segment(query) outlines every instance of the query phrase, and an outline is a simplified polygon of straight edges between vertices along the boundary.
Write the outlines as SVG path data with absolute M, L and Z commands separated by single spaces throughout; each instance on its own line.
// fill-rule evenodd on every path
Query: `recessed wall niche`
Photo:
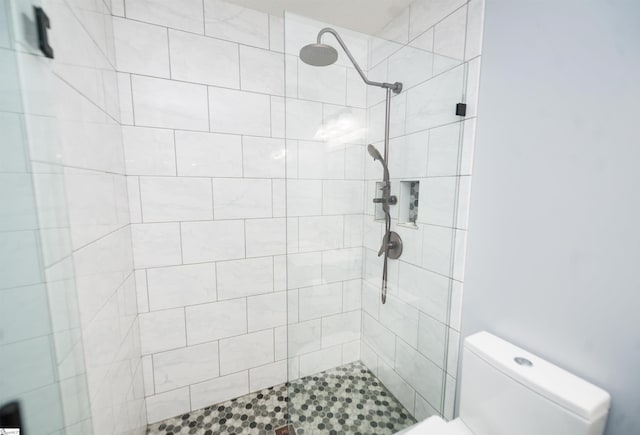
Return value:
M 400 181 L 400 196 L 398 204 L 399 206 L 399 224 L 401 224 L 412 227 L 417 227 L 419 196 L 419 192 L 420 182 L 416 180 L 409 181 Z

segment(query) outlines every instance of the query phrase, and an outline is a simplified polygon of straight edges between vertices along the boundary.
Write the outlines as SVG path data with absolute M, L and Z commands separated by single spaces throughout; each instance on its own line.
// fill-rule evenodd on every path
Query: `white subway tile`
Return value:
M 345 215 L 344 218 L 344 247 L 358 247 L 362 246 L 363 242 L 363 226 L 364 224 L 362 215 Z
M 342 364 L 341 345 L 332 347 L 316 351 L 306 354 L 300 356 L 300 376 L 309 376 L 338 366 Z
M 321 273 L 321 262 L 322 260 L 321 253 L 313 253 L 291 254 L 287 255 L 287 264 L 288 284 L 289 288 L 293 288 L 306 287 L 320 284 L 322 280 Z
M 206 86 L 140 76 L 132 76 L 132 85 L 135 119 L 136 125 L 145 126 L 207 131 L 209 126 Z
M 241 137 L 233 135 L 183 131 L 175 131 L 177 167 L 178 175 L 183 176 L 228 177 L 242 177 L 242 150 Z
M 187 340 L 189 345 L 197 344 L 246 333 L 247 331 L 246 308 L 246 299 L 235 299 L 237 300 L 224 301 L 193 306 L 186 307 L 185 311 L 186 315 Z
M 298 64 L 298 97 L 302 99 L 341 105 L 346 105 L 346 74 L 347 68 L 337 65 L 332 65 L 321 68 L 305 64 L 301 60 Z
M 287 179 L 287 216 L 312 216 L 322 214 L 322 180 L 295 180 Z
M 175 153 L 173 133 L 169 130 L 161 129 L 122 126 L 126 171 L 127 175 L 176 175 L 176 170 Z
M 149 305 L 152 311 L 216 301 L 216 287 L 215 264 L 198 264 L 190 265 L 160 268 L 147 270 Z
M 286 120 L 285 109 L 285 101 L 283 97 L 273 96 L 270 97 L 271 103 L 271 137 L 284 138 L 286 137 L 285 124 Z
M 459 117 L 455 115 L 453 108 L 463 92 L 464 74 L 464 67 L 460 66 L 412 88 L 406 92 L 407 103 L 406 112 L 406 132 L 410 133 L 458 121 Z
M 240 67 L 241 89 L 249 91 L 257 92 L 280 96 L 284 95 L 284 59 L 283 54 L 267 50 L 240 45 Z
M 429 132 L 419 132 L 416 133 L 392 139 L 390 145 L 389 169 L 394 178 L 421 178 L 427 176 L 427 169 L 431 156 L 427 157 L 428 152 Z M 411 159 L 406 157 L 411 155 Z
M 343 179 L 345 174 L 344 170 L 345 164 L 345 149 L 343 145 L 338 143 L 324 143 L 315 141 L 311 142 L 305 141 L 299 141 L 298 146 L 298 168 L 300 172 L 300 178 L 317 179 Z
M 458 160 L 460 145 L 460 123 L 456 123 L 450 125 L 437 128 L 430 130 L 429 143 L 429 157 L 427 167 L 427 176 L 436 176 L 457 175 Z
M 415 390 L 406 381 L 401 378 L 395 370 L 393 370 L 392 366 L 386 364 L 384 361 L 380 360 L 378 366 L 377 375 L 380 380 L 408 411 L 413 414 L 414 410 L 415 397 L 416 395 Z
M 246 136 L 242 138 L 243 163 L 244 177 L 259 178 L 285 178 L 285 143 L 284 139 L 255 137 Z
M 300 320 L 305 320 L 317 318 L 342 312 L 342 283 L 333 283 L 335 284 L 322 285 L 304 288 L 299 289 L 299 298 Z
M 257 257 L 271 255 L 281 255 L 286 254 L 286 219 L 282 218 L 276 219 L 252 219 L 245 221 L 246 233 L 246 243 L 247 257 Z
M 446 276 L 450 276 L 451 257 L 453 229 L 430 225 L 423 225 L 423 256 L 422 267 Z
M 155 394 L 155 389 L 153 375 L 153 364 L 152 355 L 142 356 L 141 363 L 143 374 L 143 379 L 144 385 L 145 397 Z
M 356 279 L 343 282 L 343 311 L 350 311 L 358 309 L 359 310 L 362 306 L 362 282 L 360 279 Z
M 348 343 L 342 344 L 342 365 L 360 361 L 361 359 L 360 353 L 361 349 L 360 340 L 358 340 Z
M 126 0 L 126 14 L 127 18 L 138 20 L 187 31 L 202 34 L 204 30 L 203 8 L 201 0 Z
M 221 300 L 242 297 L 271 292 L 273 291 L 273 261 L 272 257 L 262 257 L 250 259 L 229 261 L 217 263 L 218 298 Z
M 469 1 L 468 8 L 467 29 L 465 51 L 465 60 L 471 59 L 481 54 L 482 45 L 485 0 L 478 0 L 476 1 Z
M 341 249 L 322 252 L 322 278 L 324 283 L 328 283 L 361 278 L 362 276 L 363 253 L 361 248 L 350 248 L 346 249 Z
M 131 80 L 131 75 L 118 72 L 117 75 L 119 100 L 120 104 L 120 120 L 123 125 L 132 125 L 134 122 L 132 97 Z
M 416 307 L 425 313 L 442 322 L 446 322 L 446 316 L 449 288 L 449 279 L 445 277 L 406 263 L 400 261 L 399 276 L 399 297 L 405 302 Z
M 149 302 L 147 285 L 147 281 L 146 270 L 134 270 L 135 278 L 137 301 L 138 313 L 143 313 L 149 311 Z
M 346 105 L 362 108 L 366 108 L 366 104 L 367 86 L 355 69 L 347 68 L 346 98 Z
M 218 344 L 214 342 L 197 345 L 160 353 L 153 355 L 153 362 L 155 386 L 156 392 L 160 393 L 166 391 L 214 378 L 219 375 L 218 358 Z
M 433 52 L 434 34 L 434 29 L 433 27 L 418 36 L 409 43 L 410 46 L 431 52 Z
M 169 42 L 171 66 L 171 77 L 177 80 L 231 88 L 239 88 L 239 65 L 238 44 L 174 30 L 169 30 Z
M 183 388 L 151 396 L 146 398 L 147 420 L 149 424 L 157 422 L 165 419 L 169 416 L 174 416 L 182 414 L 190 410 L 189 387 L 185 387 Z
M 249 92 L 211 87 L 209 91 L 209 103 L 211 131 L 223 133 L 229 133 L 271 137 L 271 122 L 270 107 L 271 101 L 268 95 Z
M 280 52 L 284 52 L 284 34 L 285 22 L 283 16 L 269 15 L 269 46 L 270 50 Z
M 348 180 L 343 181 L 333 180 L 323 180 L 323 195 L 322 204 L 323 214 L 357 214 L 363 212 L 364 182 Z
M 215 209 L 215 219 L 257 218 L 272 217 L 272 213 L 271 180 L 265 179 L 215 179 L 213 182 L 213 190 Z
M 215 222 L 187 222 L 181 223 L 181 232 L 184 263 L 194 263 L 225 260 L 241 258 L 245 256 L 244 221 L 217 221 Z
M 169 78 L 169 54 L 167 50 L 167 29 L 157 26 L 123 18 L 113 17 L 113 29 L 115 37 L 116 60 L 118 71 L 141 74 L 158 77 Z
M 191 398 L 191 410 L 197 410 L 211 405 L 217 403 L 241 396 L 249 393 L 249 378 L 247 370 L 242 372 L 220 377 L 212 380 L 195 384 L 190 386 Z
M 436 410 L 433 406 L 418 394 L 416 394 L 415 411 L 415 418 L 420 421 L 433 416 L 439 416 L 440 412 Z
M 283 326 L 274 328 L 274 337 L 275 357 L 275 361 L 286 360 L 287 356 L 287 326 Z
M 435 26 L 434 43 L 434 53 L 461 60 L 464 59 L 465 49 L 465 44 L 467 25 L 467 7 L 462 7 L 447 17 Z
M 273 330 L 267 330 L 265 331 L 257 332 L 222 340 L 219 341 L 220 359 L 220 368 L 221 374 L 227 374 L 263 365 L 269 363 L 274 362 L 274 351 Z
M 393 364 L 395 356 L 396 336 L 390 331 L 366 313 L 364 316 L 363 329 L 363 338 L 370 347 L 374 351 L 389 364 Z
M 421 355 L 415 350 L 401 340 L 397 340 L 395 368 L 398 373 L 404 379 L 423 397 L 431 404 L 436 404 L 440 403 L 442 388 L 442 381 L 443 371 L 431 361 Z
M 303 217 L 299 218 L 299 248 L 300 252 L 315 251 L 340 248 L 343 246 L 344 220 L 343 216 L 318 216 L 314 217 Z
M 316 137 L 322 126 L 323 122 L 323 105 L 320 103 L 289 98 L 286 103 L 286 137 L 290 139 L 317 140 Z
M 249 331 L 256 331 L 286 325 L 287 319 L 287 308 L 286 291 L 276 293 L 247 297 L 248 309 L 248 321 Z
M 167 177 L 140 177 L 140 185 L 143 222 L 151 222 L 197 220 L 213 220 L 212 188 L 210 179 L 205 178 Z
M 250 391 L 256 391 L 287 382 L 287 360 L 283 360 L 274 363 L 259 367 L 254 368 L 249 370 L 250 387 Z
M 418 221 L 441 226 L 451 227 L 455 224 L 454 217 L 457 179 L 454 177 L 436 177 L 422 180 L 420 192 L 420 199 L 418 217 Z
M 417 308 L 404 302 L 393 295 L 388 295 L 385 304 L 380 306 L 380 323 L 410 345 L 416 348 L 418 343 L 418 323 L 419 313 Z
M 272 179 L 273 211 L 273 217 L 286 217 L 287 194 L 286 193 L 286 180 L 282 179 Z
M 409 40 L 411 40 L 422 33 L 447 16 L 465 3 L 465 0 L 455 0 L 451 1 L 443 0 L 417 0 L 411 4 L 410 9 Z
M 290 357 L 296 356 L 315 351 L 320 350 L 321 346 L 321 320 L 319 319 L 288 325 L 288 351 Z
M 243 44 L 264 48 L 269 48 L 269 24 L 268 15 L 259 11 L 243 7 L 227 2 L 215 0 L 204 0 L 206 35 L 221 39 L 233 41 Z
M 157 224 L 136 224 L 132 225 L 132 233 L 134 262 L 137 269 L 181 264 L 180 228 L 178 223 L 159 223 Z
M 177 309 L 173 309 L 141 314 L 139 317 L 140 329 L 141 351 L 143 355 L 164 351 L 186 346 L 185 324 L 184 311 L 181 307 Z
M 322 335 L 321 342 L 322 348 L 325 348 L 340 344 L 343 344 L 360 339 L 361 329 L 361 310 L 338 314 L 322 318 Z
M 388 65 L 390 78 L 395 81 L 399 81 L 403 83 L 403 90 L 406 90 L 425 81 L 432 76 L 434 57 L 431 50 L 427 51 L 409 46 L 405 46 L 390 56 Z
M 458 281 L 464 281 L 465 266 L 466 260 L 466 249 L 467 231 L 463 230 L 456 230 L 455 237 L 455 248 L 453 262 L 453 278 Z

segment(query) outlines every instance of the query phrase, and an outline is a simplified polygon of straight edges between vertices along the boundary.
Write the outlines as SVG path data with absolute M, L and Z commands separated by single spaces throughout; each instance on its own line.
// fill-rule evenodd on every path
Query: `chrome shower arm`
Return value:
M 328 33 L 332 34 L 336 39 L 355 68 L 363 80 L 368 85 L 375 86 L 387 89 L 391 89 L 394 93 L 399 94 L 402 89 L 402 83 L 397 82 L 392 84 L 384 82 L 377 82 L 369 80 L 364 73 L 348 48 L 336 30 L 327 27 L 322 29 L 318 34 L 316 43 L 321 44 L 321 39 L 323 34 Z

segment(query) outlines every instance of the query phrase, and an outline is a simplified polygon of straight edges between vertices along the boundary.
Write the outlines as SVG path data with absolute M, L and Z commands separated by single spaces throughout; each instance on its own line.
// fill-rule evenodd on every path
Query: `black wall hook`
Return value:
M 39 48 L 47 58 L 54 58 L 54 52 L 52 48 L 49 44 L 48 37 L 48 30 L 50 27 L 50 22 L 49 18 L 42 8 L 38 7 L 34 7 L 38 36 Z

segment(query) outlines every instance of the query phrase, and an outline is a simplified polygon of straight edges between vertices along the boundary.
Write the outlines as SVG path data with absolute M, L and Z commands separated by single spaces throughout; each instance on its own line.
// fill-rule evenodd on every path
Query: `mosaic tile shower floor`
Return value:
M 171 435 L 257 434 L 274 435 L 275 429 L 286 425 L 289 417 L 298 435 L 307 434 L 393 434 L 417 422 L 398 401 L 365 366 L 358 362 L 336 368 L 291 382 L 289 387 L 283 384 L 150 425 L 147 430 L 147 434 Z

